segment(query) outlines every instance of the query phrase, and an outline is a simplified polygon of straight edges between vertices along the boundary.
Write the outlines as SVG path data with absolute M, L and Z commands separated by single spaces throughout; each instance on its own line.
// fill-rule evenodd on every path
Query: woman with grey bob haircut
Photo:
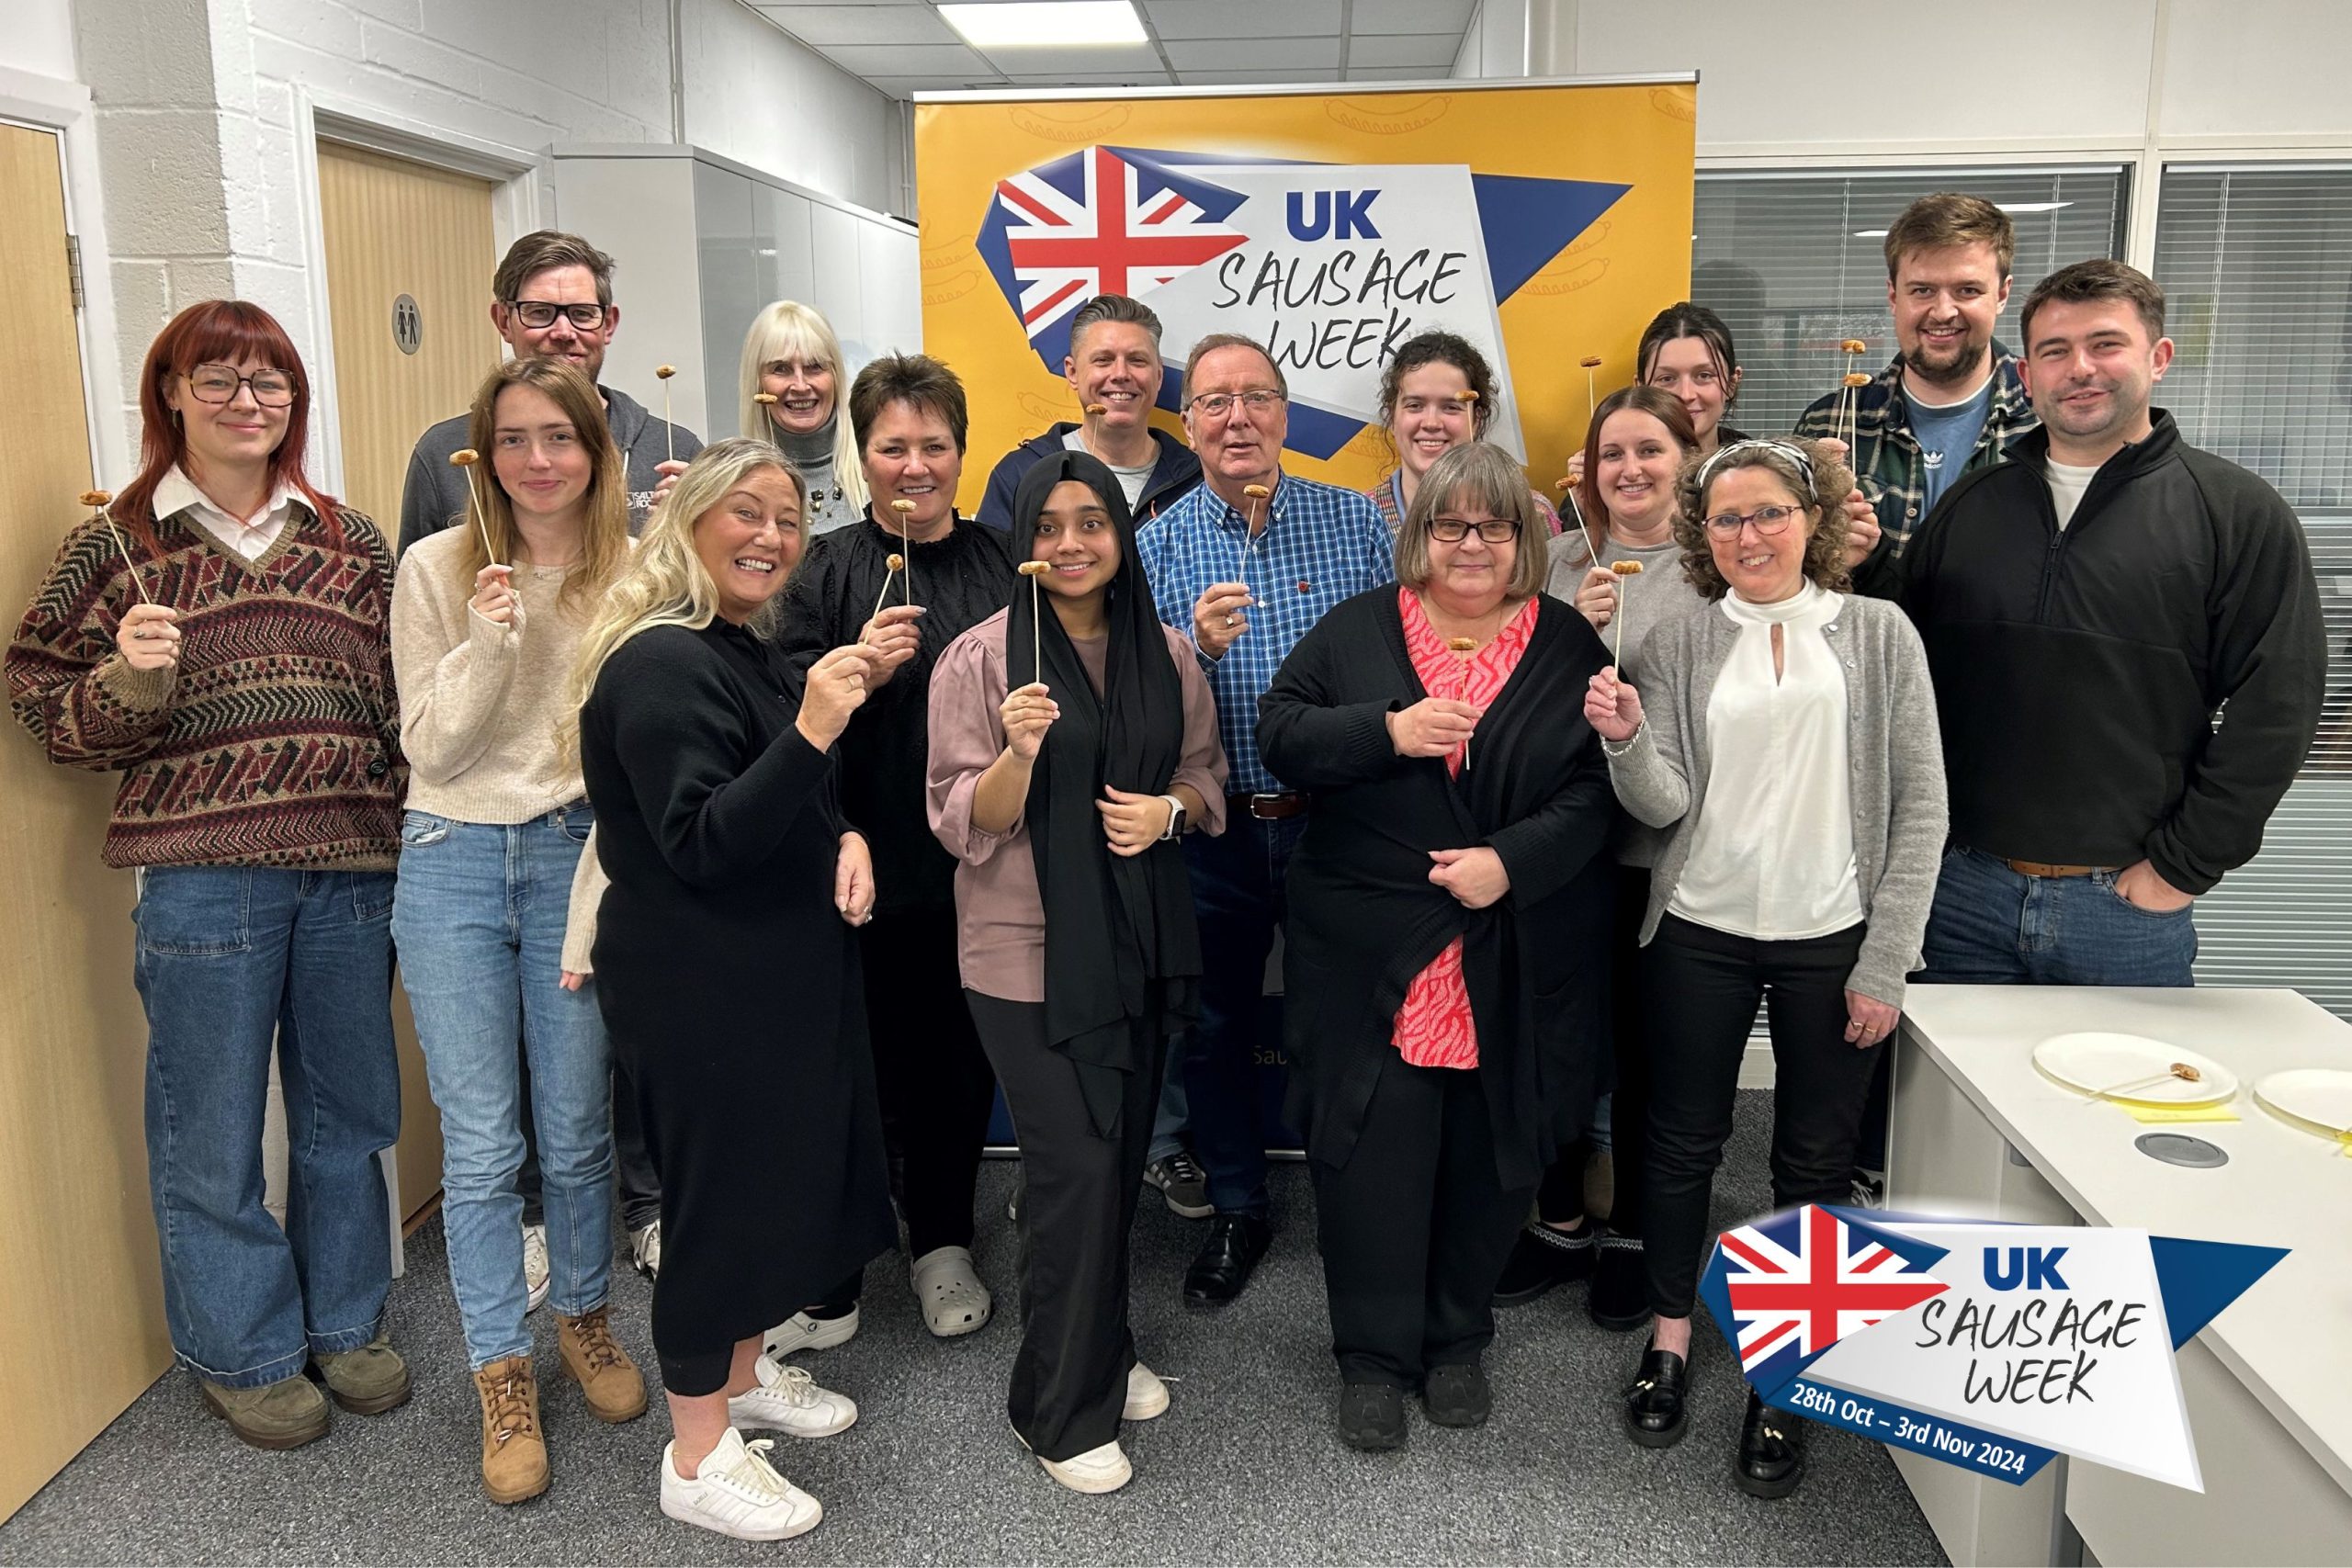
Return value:
M 1476 441 L 1445 452 L 1423 477 L 1395 542 L 1395 572 L 1399 584 L 1420 592 L 1431 582 L 1431 522 L 1465 510 L 1514 523 L 1519 544 L 1503 586 L 1502 597 L 1515 605 L 1543 590 L 1548 560 L 1543 547 L 1549 531 L 1537 513 L 1522 466 L 1499 447 Z
M 1654 633 L 1644 645 L 1644 691 L 1608 669 L 1591 680 L 1584 714 L 1601 737 L 1617 797 L 1638 820 L 1665 832 L 1640 938 L 1652 1075 L 1642 1240 L 1654 1335 L 1623 1404 L 1627 1432 L 1636 1445 L 1662 1449 L 1684 1435 L 1691 1314 L 1713 1173 L 1728 1138 L 1742 1054 L 1759 1001 L 1767 1005 L 1777 1074 L 1771 1173 L 1776 1207 L 1843 1201 L 1870 1082 L 1918 960 L 1949 817 L 1934 696 L 1921 640 L 1896 605 L 1845 593 L 1843 502 L 1852 479 L 1819 442 L 1747 439 L 1686 461 L 1678 482 L 1685 571 L 1708 605 Z M 1803 1477 L 1800 1423 L 1750 1395 L 1733 1477 L 1751 1496 L 1786 1496 Z

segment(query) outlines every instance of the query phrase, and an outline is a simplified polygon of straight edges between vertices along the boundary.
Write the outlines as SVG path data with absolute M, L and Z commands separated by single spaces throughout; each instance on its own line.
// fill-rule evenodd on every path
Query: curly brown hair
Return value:
M 1712 457 L 1687 457 L 1677 476 L 1678 508 L 1673 535 L 1682 548 L 1685 578 L 1710 602 L 1721 600 L 1730 590 L 1714 561 L 1704 519 L 1708 513 L 1708 498 L 1700 482 L 1702 470 L 1709 489 L 1724 475 L 1739 468 L 1758 468 L 1770 471 L 1806 511 L 1813 526 L 1802 565 L 1805 576 L 1826 592 L 1850 592 L 1851 581 L 1845 562 L 1848 527 L 1843 503 L 1853 488 L 1853 475 L 1818 442 L 1799 437 L 1738 443 L 1720 448 Z M 1790 455 L 1791 448 L 1803 453 L 1812 471 L 1812 483 L 1808 488 L 1801 467 Z

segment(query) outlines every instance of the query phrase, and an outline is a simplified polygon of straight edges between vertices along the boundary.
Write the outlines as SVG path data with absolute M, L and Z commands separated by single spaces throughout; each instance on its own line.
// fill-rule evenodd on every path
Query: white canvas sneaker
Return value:
M 847 1396 L 818 1387 L 804 1369 L 782 1366 L 763 1354 L 755 1363 L 756 1387 L 729 1400 L 729 1423 L 752 1429 L 777 1430 L 797 1438 L 811 1438 L 833 1435 L 847 1428 L 857 1420 L 857 1407 Z
M 1104 1495 L 1125 1486 L 1132 1478 L 1132 1468 L 1120 1445 L 1114 1440 L 1066 1461 L 1038 1460 L 1041 1466 L 1051 1478 L 1069 1490 L 1087 1495 Z
M 680 1477 L 673 1461 L 674 1444 L 665 1446 L 661 1458 L 661 1508 L 667 1517 L 732 1538 L 750 1540 L 779 1540 L 805 1533 L 822 1520 L 821 1505 L 777 1473 L 766 1459 L 773 1439 L 746 1440 L 731 1427 L 718 1446 L 701 1463 L 696 1479 Z
M 1132 1366 L 1128 1376 L 1123 1419 L 1130 1421 L 1150 1420 L 1165 1413 L 1170 1405 L 1170 1392 L 1165 1382 L 1147 1366 L 1138 1361 Z
M 799 1312 L 764 1333 L 763 1348 L 779 1359 L 802 1350 L 820 1350 L 838 1347 L 854 1337 L 859 1329 L 859 1310 L 855 1307 L 839 1318 L 818 1319 Z
M 524 1270 L 526 1287 L 526 1312 L 535 1310 L 540 1306 L 548 1293 L 550 1280 L 550 1263 L 545 1224 L 523 1226 Z

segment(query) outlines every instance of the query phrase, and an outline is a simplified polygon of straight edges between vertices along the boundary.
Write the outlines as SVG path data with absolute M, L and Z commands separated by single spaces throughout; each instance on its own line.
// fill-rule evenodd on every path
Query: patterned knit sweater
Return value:
M 57 763 L 123 773 L 102 854 L 113 867 L 209 864 L 381 870 L 395 864 L 399 820 L 398 719 L 388 632 L 394 569 L 376 525 L 355 511 L 340 513 L 340 539 L 299 499 L 285 531 L 251 564 L 227 552 L 187 514 L 157 521 L 158 556 L 124 533 L 148 594 L 177 611 L 182 649 L 177 668 L 136 671 L 114 649 L 118 621 L 141 596 L 105 523 L 92 517 L 71 531 L 8 647 L 5 670 L 13 713 Z

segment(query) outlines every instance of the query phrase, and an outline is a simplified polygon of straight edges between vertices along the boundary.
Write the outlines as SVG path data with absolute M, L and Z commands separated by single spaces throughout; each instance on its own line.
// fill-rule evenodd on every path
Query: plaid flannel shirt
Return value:
M 1903 363 L 1898 355 L 1870 385 L 1857 389 L 1852 463 L 1859 485 L 1874 503 L 1884 541 L 1871 564 L 1895 560 L 1925 519 L 1927 489 L 1924 453 L 1912 430 L 1903 384 Z M 2039 425 L 2011 352 L 1996 339 L 1990 346 L 1995 361 L 1994 382 L 1984 427 L 1962 474 L 2000 461 L 2007 444 Z M 1834 391 L 1812 402 L 1798 421 L 1794 434 L 1808 438 L 1846 438 L 1837 416 L 1840 394 Z
M 1136 546 L 1161 621 L 1191 638 L 1193 604 L 1211 584 L 1241 581 L 1252 593 L 1248 628 L 1219 660 L 1200 660 L 1216 703 L 1219 730 L 1230 768 L 1227 789 L 1237 794 L 1278 792 L 1286 787 L 1265 768 L 1256 744 L 1259 701 L 1289 652 L 1322 615 L 1345 599 L 1394 581 L 1393 542 L 1372 502 L 1357 492 L 1283 474 L 1267 504 L 1265 530 L 1253 540 L 1245 519 L 1204 482 L 1139 527 Z

